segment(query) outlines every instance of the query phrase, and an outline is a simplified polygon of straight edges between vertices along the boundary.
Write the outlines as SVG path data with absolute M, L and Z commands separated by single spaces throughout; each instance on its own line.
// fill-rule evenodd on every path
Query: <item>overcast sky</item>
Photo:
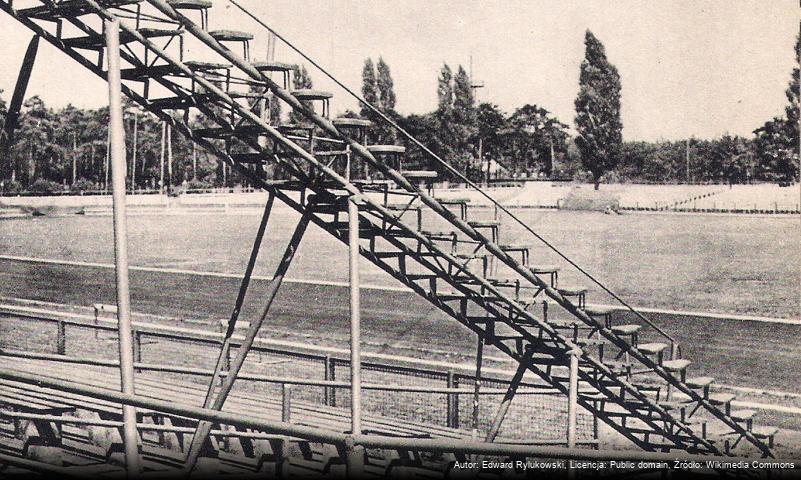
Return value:
M 333 0 L 239 0 L 358 92 L 361 84 L 361 71 L 365 58 L 383 56 L 391 68 L 398 100 L 397 109 L 403 113 L 424 113 L 436 107 L 436 77 L 443 62 L 468 67 L 472 54 L 474 79 L 487 85 L 479 91 L 479 100 L 493 102 L 508 112 L 526 103 L 536 103 L 555 113 L 562 121 L 572 124 L 585 29 L 590 29 L 605 44 L 608 56 L 621 73 L 624 134 L 626 140 L 717 136 L 726 133 L 748 135 L 768 119 L 783 112 L 786 89 L 794 62 L 793 47 L 799 27 L 799 9 L 797 0 L 648 1 Z M 41 95 L 49 105 L 62 106 L 71 103 L 85 108 L 104 105 L 107 93 L 104 84 L 43 41 L 28 93 Z M 0 87 L 8 101 L 29 36 L 28 31 L 7 15 L 0 13 Z M 210 27 L 256 31 L 256 27 L 225 0 L 215 0 Z M 251 48 L 257 58 L 266 55 L 266 37 L 259 35 Z M 355 103 L 344 99 L 344 93 L 334 90 L 337 98 L 333 111 L 354 107 Z M 275 59 L 296 61 L 284 46 L 278 46 Z M 329 88 L 319 72 L 311 72 L 316 87 Z

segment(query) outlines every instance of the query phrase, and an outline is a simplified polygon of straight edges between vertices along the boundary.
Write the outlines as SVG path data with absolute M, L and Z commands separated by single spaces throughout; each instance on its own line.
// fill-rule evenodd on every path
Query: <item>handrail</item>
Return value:
M 428 155 L 488 200 L 498 209 L 505 213 L 546 246 L 603 290 L 641 320 L 647 324 L 666 339 L 670 341 L 672 359 L 681 358 L 681 349 L 677 340 L 634 308 L 600 281 L 580 266 L 534 230 L 458 170 L 431 150 L 376 107 L 371 104 L 340 81 L 314 60 L 288 40 L 252 13 L 239 4 L 237 0 L 227 0 L 254 21 L 274 35 L 320 71 L 332 81 L 389 125 L 422 150 Z
M 88 366 L 111 367 L 119 367 L 119 361 L 85 357 L 77 357 L 59 354 L 51 354 L 39 353 L 0 348 L 0 357 L 17 358 L 29 360 L 43 360 Z M 243 373 L 237 376 L 238 380 L 268 383 L 317 387 L 326 387 L 347 389 L 351 388 L 351 382 L 331 380 L 317 380 Z M 442 387 L 433 387 L 398 384 L 392 384 L 362 383 L 361 388 L 365 390 L 370 390 L 394 392 L 467 395 L 473 395 L 477 392 L 472 388 Z M 137 370 L 167 373 L 177 373 L 210 377 L 214 376 L 213 370 L 139 362 L 135 362 L 134 366 Z M 530 385 L 517 390 L 517 395 L 559 395 L 561 392 L 534 385 Z M 479 395 L 503 395 L 509 390 L 505 388 L 482 388 Z M 221 372 L 219 376 L 225 377 L 228 372 Z
M 195 419 L 262 430 L 263 431 L 331 443 L 341 443 L 345 441 L 346 435 L 340 432 L 317 427 L 311 427 L 260 418 L 245 414 L 232 413 L 192 406 L 125 393 L 109 389 L 80 384 L 65 380 L 45 377 L 31 373 L 21 371 L 5 366 L 0 366 L 0 379 L 4 379 L 86 396 L 92 398 L 156 411 Z

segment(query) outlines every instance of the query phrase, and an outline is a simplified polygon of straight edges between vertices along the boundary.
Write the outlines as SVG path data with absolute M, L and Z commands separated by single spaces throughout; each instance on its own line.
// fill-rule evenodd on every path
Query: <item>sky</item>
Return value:
M 478 93 L 478 101 L 495 103 L 508 113 L 527 103 L 537 104 L 553 112 L 561 121 L 572 125 L 585 30 L 589 29 L 604 43 L 608 57 L 621 74 L 623 135 L 625 140 L 648 140 L 716 137 L 726 133 L 750 136 L 752 131 L 774 116 L 784 113 L 785 93 L 794 63 L 793 45 L 799 30 L 799 8 L 797 0 L 532 1 L 486 0 L 238 0 L 245 6 L 358 93 L 361 86 L 361 72 L 365 59 L 382 57 L 390 65 L 400 113 L 424 113 L 435 109 L 437 76 L 443 63 L 470 68 L 471 58 L 474 81 L 485 83 Z M 27 94 L 39 94 L 49 105 L 59 107 L 70 103 L 82 107 L 99 107 L 107 102 L 106 84 L 43 41 Z M 9 16 L 0 12 L 0 87 L 8 101 L 30 33 Z M 225 0 L 214 0 L 210 28 L 232 28 L 254 32 L 259 28 Z M 311 68 L 315 87 L 334 91 L 333 112 L 355 107 L 356 103 Z M 258 60 L 266 55 L 266 35 L 258 34 L 250 50 Z M 283 44 L 276 47 L 276 61 L 301 62 Z M 191 44 L 186 58 L 193 58 Z

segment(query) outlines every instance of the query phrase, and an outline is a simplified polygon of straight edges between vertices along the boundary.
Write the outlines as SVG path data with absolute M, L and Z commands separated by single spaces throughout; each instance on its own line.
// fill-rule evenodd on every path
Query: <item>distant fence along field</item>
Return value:
M 801 194 L 798 184 L 783 188 L 774 184 L 736 185 L 656 185 L 634 184 L 603 184 L 596 193 L 592 184 L 580 184 L 553 182 L 527 182 L 521 187 L 495 189 L 494 194 L 501 203 L 508 206 L 525 207 L 565 208 L 565 199 L 576 194 L 589 198 L 600 196 L 614 200 L 619 209 L 641 211 L 717 212 L 724 213 L 801 213 L 799 205 Z M 444 196 L 469 197 L 474 205 L 486 205 L 490 203 L 479 194 L 460 189 L 444 190 Z
M 504 185 L 489 184 L 484 190 L 503 205 L 513 207 L 571 209 L 571 203 L 564 201 L 570 197 L 602 198 L 610 200 L 618 209 L 633 211 L 665 211 L 711 213 L 741 213 L 786 214 L 801 213 L 801 190 L 798 184 L 784 187 L 772 184 L 736 185 L 663 185 L 641 184 L 603 184 L 597 193 L 591 184 L 578 184 L 567 182 L 533 181 Z M 185 190 L 174 196 L 159 195 L 157 191 L 139 191 L 134 195 L 129 195 L 128 203 L 134 209 L 147 208 L 182 207 L 231 208 L 263 205 L 265 192 L 240 188 Z M 111 206 L 111 196 L 93 193 L 88 195 L 61 195 L 45 197 L 30 195 L 0 197 L 0 218 L 27 215 L 38 209 L 37 213 L 48 214 L 47 208 L 85 209 L 85 213 L 109 210 Z M 468 198 L 473 206 L 490 206 L 491 202 L 479 192 L 461 185 L 442 183 L 435 188 L 436 195 L 445 198 Z

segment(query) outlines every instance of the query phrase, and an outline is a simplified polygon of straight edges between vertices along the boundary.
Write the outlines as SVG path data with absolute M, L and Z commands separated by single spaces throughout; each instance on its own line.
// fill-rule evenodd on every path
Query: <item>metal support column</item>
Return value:
M 567 448 L 575 448 L 576 444 L 576 414 L 577 406 L 578 372 L 578 363 L 581 352 L 573 350 L 569 354 L 570 359 L 569 368 L 568 413 L 567 440 Z
M 493 442 L 497 436 L 510 406 L 524 375 L 528 368 L 528 363 L 533 353 L 530 348 L 521 360 L 517 370 L 513 377 L 494 418 L 490 429 L 485 438 L 485 442 Z
M 274 195 L 270 192 L 268 198 L 257 232 L 251 251 L 250 257 L 242 280 L 234 308 L 228 322 L 227 328 L 224 334 L 223 341 L 216 365 L 214 374 L 210 382 L 204 402 L 204 406 L 207 407 L 211 404 L 214 387 L 215 379 L 220 377 L 221 372 L 229 368 L 230 361 L 229 357 L 231 345 L 231 338 L 236 330 L 236 326 L 249 286 L 269 219 L 274 201 Z
M 359 261 L 360 257 L 359 246 L 359 217 L 358 206 L 355 198 L 351 197 L 348 201 L 349 233 L 349 274 L 350 292 L 351 362 L 351 433 L 357 435 L 361 433 L 361 381 L 360 326 L 360 294 Z
M 13 170 L 10 153 L 14 140 L 14 131 L 16 128 L 26 92 L 38 50 L 40 36 L 35 35 L 31 40 L 26 51 L 20 70 L 12 97 L 6 115 L 3 131 L 0 135 L 0 181 L 4 180 L 10 176 L 10 172 Z
M 135 394 L 134 383 L 134 364 L 133 337 L 130 313 L 130 301 L 127 244 L 126 199 L 126 159 L 121 92 L 120 63 L 119 20 L 105 20 L 108 63 L 109 106 L 111 158 L 113 190 L 113 213 L 118 324 L 121 383 L 122 392 L 126 394 Z M 129 478 L 137 478 L 141 473 L 138 445 L 138 437 L 135 406 L 126 405 L 122 407 L 124 425 L 123 432 L 127 474 Z
M 310 210 L 306 210 L 302 216 L 284 253 L 273 278 L 268 285 L 266 295 L 266 303 L 261 315 L 256 321 L 251 323 L 224 379 L 219 392 L 207 408 L 221 410 L 224 403 L 233 387 L 235 381 L 244 363 L 246 357 L 258 333 L 268 314 L 286 273 L 293 259 L 310 219 Z M 187 475 L 191 473 L 200 455 L 203 445 L 207 438 L 212 427 L 212 422 L 202 421 L 198 425 L 192 438 L 184 468 Z
M 480 403 L 481 371 L 483 360 L 484 339 L 480 336 L 478 338 L 476 358 L 476 371 L 474 381 L 473 409 L 472 412 L 472 435 L 474 439 L 478 438 L 479 425 Z

